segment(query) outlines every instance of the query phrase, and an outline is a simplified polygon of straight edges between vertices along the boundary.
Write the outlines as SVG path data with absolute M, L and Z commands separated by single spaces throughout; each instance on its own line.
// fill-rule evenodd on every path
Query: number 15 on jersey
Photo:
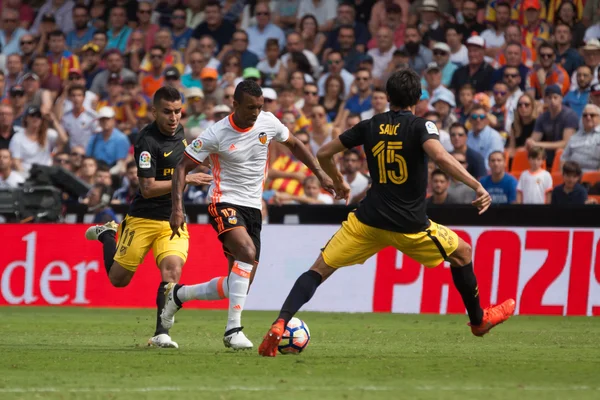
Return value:
M 406 182 L 408 175 L 407 165 L 404 157 L 396 153 L 404 147 L 402 141 L 380 141 L 372 148 L 373 156 L 377 158 L 377 161 L 379 173 L 379 183 L 384 184 L 388 183 L 388 179 L 392 184 L 402 184 Z

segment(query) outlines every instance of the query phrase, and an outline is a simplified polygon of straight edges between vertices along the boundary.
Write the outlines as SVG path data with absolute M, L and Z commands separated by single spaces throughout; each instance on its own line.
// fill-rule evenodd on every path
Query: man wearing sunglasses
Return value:
M 19 26 L 19 12 L 9 8 L 5 8 L 2 12 L 2 29 L 0 31 L 0 47 L 5 55 L 6 54 L 19 53 L 19 47 L 20 39 L 28 32 Z
M 526 83 L 527 91 L 537 99 L 541 99 L 544 95 L 546 88 L 551 85 L 558 85 L 564 97 L 570 86 L 570 77 L 562 66 L 555 63 L 556 54 L 554 48 L 549 43 L 545 42 L 540 45 L 538 52 L 538 62 L 528 74 Z
M 467 146 L 477 151 L 484 158 L 486 170 L 489 170 L 489 155 L 495 151 L 504 151 L 504 141 L 500 134 L 496 130 L 489 126 L 489 122 L 486 110 L 483 106 L 477 104 L 471 111 L 469 118 L 471 122 L 472 129 L 468 132 Z

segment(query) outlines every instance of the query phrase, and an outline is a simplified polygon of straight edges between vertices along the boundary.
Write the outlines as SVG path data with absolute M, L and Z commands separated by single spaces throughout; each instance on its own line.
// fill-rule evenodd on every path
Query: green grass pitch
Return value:
M 299 356 L 281 355 L 272 360 L 259 357 L 256 350 L 236 353 L 223 347 L 222 338 L 226 312 L 182 309 L 170 334 L 181 345 L 179 350 L 147 348 L 146 343 L 154 329 L 154 310 L 2 307 L 0 311 L 0 399 L 274 399 L 462 399 L 466 398 L 495 399 L 600 399 L 600 318 L 514 317 L 483 338 L 472 337 L 464 316 L 372 314 L 299 313 L 311 329 L 312 339 L 306 351 Z M 246 333 L 257 347 L 277 313 L 273 312 L 245 312 L 243 319 Z

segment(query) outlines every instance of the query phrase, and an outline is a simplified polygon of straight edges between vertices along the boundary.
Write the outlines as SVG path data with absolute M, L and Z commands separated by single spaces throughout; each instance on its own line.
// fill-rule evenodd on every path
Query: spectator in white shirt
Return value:
M 343 155 L 343 163 L 344 179 L 350 187 L 350 199 L 349 204 L 358 204 L 365 196 L 370 183 L 368 178 L 360 172 L 362 166 L 362 162 L 360 151 L 356 149 L 347 149 Z
M 12 170 L 12 159 L 10 151 L 7 149 L 0 149 L 0 189 L 12 188 L 16 188 L 25 181 L 24 180 L 23 176 L 19 174 Z
M 299 20 L 306 15 L 313 15 L 317 20 L 321 32 L 329 32 L 334 28 L 334 24 L 337 14 L 337 2 L 330 0 L 300 0 L 297 15 L 297 19 Z
M 70 146 L 80 146 L 86 149 L 90 138 L 100 129 L 97 122 L 98 116 L 96 112 L 85 107 L 84 100 L 86 91 L 84 86 L 78 85 L 69 86 L 68 93 L 69 99 L 72 104 L 71 110 L 65 113 L 61 121 L 70 138 Z
M 486 56 L 494 58 L 502 49 L 505 43 L 505 36 L 504 34 L 511 21 L 511 8 L 509 3 L 505 3 L 497 2 L 495 8 L 496 20 L 492 27 L 483 31 L 480 36 L 485 39 L 486 47 Z
M 347 98 L 349 96 L 351 88 L 355 78 L 353 74 L 344 69 L 344 61 L 342 55 L 339 51 L 331 51 L 328 56 L 328 70 L 330 71 L 322 75 L 318 82 L 319 96 L 322 97 L 325 95 L 325 83 L 327 79 L 330 75 L 338 75 L 342 78 L 344 82 L 345 94 L 344 98 Z
M 539 147 L 532 147 L 528 153 L 528 160 L 530 165 L 530 169 L 522 173 L 518 182 L 517 189 L 517 204 L 550 204 L 553 186 L 552 177 L 549 172 L 542 168 L 543 163 L 546 157 L 545 150 Z
M 373 107 L 369 110 L 361 113 L 360 116 L 361 120 L 365 120 L 371 118 L 375 115 L 383 113 L 389 111 L 389 104 L 387 99 L 387 95 L 385 89 L 376 87 L 373 91 L 371 101 L 371 105 Z
M 393 56 L 393 54 L 396 49 L 393 39 L 393 33 L 389 27 L 382 27 L 378 29 L 376 39 L 377 47 L 368 51 L 368 55 L 372 56 L 373 62 L 373 68 L 372 75 L 375 80 L 381 80 L 385 71 Z

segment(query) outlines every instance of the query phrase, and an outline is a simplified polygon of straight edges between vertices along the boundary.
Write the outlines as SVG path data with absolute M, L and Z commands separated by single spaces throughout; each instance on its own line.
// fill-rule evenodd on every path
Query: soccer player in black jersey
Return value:
M 157 308 L 156 330 L 154 336 L 148 341 L 149 345 L 177 348 L 177 343 L 171 340 L 168 329 L 164 328 L 161 323 L 160 315 L 165 303 L 164 286 L 170 282 L 178 282 L 188 253 L 189 237 L 186 230 L 178 237 L 170 240 L 171 232 L 169 221 L 171 210 L 171 179 L 176 166 L 180 160 L 187 145 L 183 127 L 179 122 L 181 118 L 182 104 L 181 96 L 178 90 L 170 87 L 162 87 L 154 95 L 152 113 L 156 120 L 140 130 L 135 145 L 135 159 L 137 164 L 140 189 L 136 195 L 123 222 L 118 226 L 114 221 L 91 227 L 86 232 L 86 239 L 91 240 L 99 240 L 103 245 L 104 265 L 111 284 L 116 287 L 124 287 L 129 284 L 137 268 L 143 261 L 147 253 L 152 249 L 156 264 L 160 270 L 162 281 L 158 287 L 156 300 Z M 201 173 L 186 175 L 186 183 L 194 185 L 202 185 L 212 183 L 212 176 Z
M 326 245 L 311 269 L 299 277 L 284 303 L 279 315 L 259 347 L 259 355 L 274 357 L 286 325 L 301 307 L 310 300 L 319 285 L 339 268 L 362 263 L 385 247 L 392 246 L 427 267 L 434 267 L 445 261 L 450 262 L 453 281 L 462 298 L 468 313 L 472 334 L 482 336 L 495 326 L 505 321 L 514 313 L 515 301 L 510 299 L 497 306 L 483 310 L 480 305 L 478 287 L 472 264 L 471 247 L 448 228 L 429 220 L 426 214 L 427 163 L 429 158 L 458 181 L 463 182 L 476 192 L 475 205 L 483 214 L 491 204 L 491 197 L 479 182 L 468 173 L 440 144 L 438 130 L 435 124 L 414 115 L 415 107 L 421 96 L 420 78 L 413 70 L 406 69 L 393 73 L 386 83 L 390 111 L 361 122 L 321 148 L 317 154 L 322 169 L 333 179 L 337 197 L 348 199 L 349 189 L 333 160 L 334 155 L 347 149 L 363 145 L 366 154 L 372 185 L 365 198 Z

